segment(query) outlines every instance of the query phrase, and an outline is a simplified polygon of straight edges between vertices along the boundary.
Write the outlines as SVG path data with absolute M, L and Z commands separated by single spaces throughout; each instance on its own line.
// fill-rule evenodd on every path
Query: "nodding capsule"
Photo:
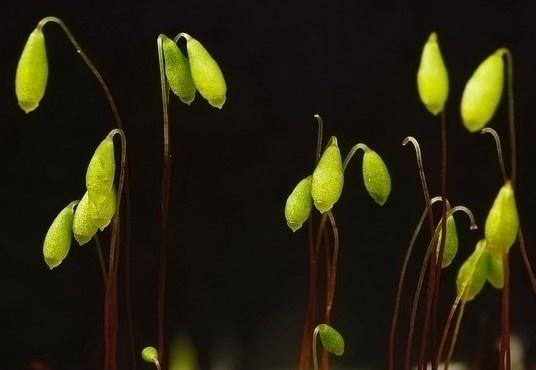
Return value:
M 72 226 L 72 231 L 77 242 L 81 246 L 89 242 L 97 232 L 98 226 L 94 222 L 92 215 L 90 200 L 87 191 L 82 198 L 75 211 Z
M 301 228 L 304 222 L 309 218 L 313 204 L 311 193 L 311 188 L 312 176 L 308 176 L 297 184 L 286 200 L 285 211 L 285 215 L 289 228 L 294 232 Z
M 447 218 L 446 227 L 446 235 L 441 266 L 443 268 L 448 267 L 452 262 L 457 254 L 458 248 L 458 237 L 456 223 L 453 215 L 449 215 Z M 441 244 L 442 231 L 438 230 L 439 234 L 437 245 L 438 251 Z M 440 223 L 437 227 L 438 228 L 442 227 Z
M 191 73 L 190 66 L 188 59 L 181 51 L 175 42 L 164 35 L 161 35 L 162 41 L 162 49 L 165 65 L 165 74 L 170 87 L 174 94 L 178 96 L 183 103 L 190 105 L 193 100 L 194 100 L 196 92 L 196 87 L 193 81 Z
M 113 138 L 113 135 L 108 135 L 99 145 L 96 149 L 87 168 L 86 175 L 86 187 L 88 192 L 88 196 L 92 203 L 99 205 L 109 196 L 110 190 L 113 186 L 115 173 L 115 158 Z
M 507 181 L 500 189 L 488 214 L 485 225 L 485 236 L 487 244 L 487 248 L 490 253 L 497 256 L 504 256 L 515 242 L 519 228 L 519 220 L 514 192 L 511 182 Z
M 47 232 L 43 245 L 43 253 L 45 262 L 51 270 L 56 267 L 67 257 L 70 248 L 72 237 L 72 227 L 74 212 L 74 208 L 78 201 L 75 201 L 66 206 L 56 217 L 53 221 Z
M 469 131 L 474 132 L 481 130 L 492 118 L 499 104 L 502 95 L 504 80 L 504 60 L 503 62 L 504 49 L 499 49 L 483 61 L 477 68 L 466 84 L 462 97 L 461 104 L 461 114 L 464 125 Z
M 192 78 L 197 89 L 202 96 L 214 107 L 221 109 L 226 101 L 226 83 L 222 72 L 218 64 L 200 42 L 186 34 L 188 59 L 189 59 Z
M 17 66 L 15 82 L 15 90 L 18 103 L 21 108 L 25 113 L 29 113 L 37 108 L 45 93 L 48 77 L 48 65 L 45 41 L 44 35 L 42 30 L 39 26 L 30 35 L 24 47 Z
M 328 146 L 322 155 L 313 173 L 312 177 L 311 192 L 315 207 L 322 213 L 329 211 L 338 200 L 342 192 L 344 183 L 344 174 L 342 160 L 336 137 L 332 137 Z
M 474 251 L 462 265 L 459 270 L 456 282 L 457 290 L 457 294 L 463 302 L 467 302 L 473 300 L 480 292 L 484 286 L 488 276 L 486 252 L 486 242 L 484 238 L 477 243 Z
M 339 356 L 344 353 L 345 345 L 344 340 L 341 334 L 337 330 L 330 326 L 326 324 L 320 324 L 316 327 L 315 331 L 317 331 L 320 337 L 322 345 L 326 351 L 335 355 Z
M 449 92 L 449 86 L 448 73 L 443 60 L 439 46 L 436 33 L 432 33 L 429 37 L 423 48 L 421 56 L 420 63 L 417 75 L 417 81 L 419 96 L 429 112 L 435 115 L 443 111 Z
M 378 153 L 368 148 L 364 150 L 362 169 L 363 175 L 363 180 L 368 193 L 373 198 L 375 202 L 381 206 L 383 206 L 387 201 L 391 191 L 391 178 L 387 167 L 385 163 Z

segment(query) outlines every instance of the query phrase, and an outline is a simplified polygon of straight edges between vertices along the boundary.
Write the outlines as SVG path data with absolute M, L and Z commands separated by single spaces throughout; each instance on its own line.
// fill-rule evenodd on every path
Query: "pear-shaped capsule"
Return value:
M 458 238 L 456 225 L 454 217 L 451 215 L 447 217 L 446 228 L 446 237 L 443 252 L 443 256 L 441 266 L 443 268 L 447 267 L 451 264 L 455 257 L 457 253 L 458 249 Z M 439 238 L 437 243 L 438 253 L 441 242 L 442 233 L 440 229 L 441 227 L 441 222 L 438 226 Z
M 312 208 L 313 202 L 311 194 L 311 188 L 312 176 L 308 176 L 308 177 L 300 181 L 293 190 L 287 199 L 285 207 L 285 215 L 289 228 L 294 232 L 301 228 L 304 222 L 309 218 Z
M 344 176 L 341 156 L 336 137 L 332 137 L 327 147 L 321 157 L 313 173 L 312 177 L 311 192 L 315 207 L 322 213 L 329 211 L 338 200 L 342 192 L 344 181 Z
M 189 105 L 194 100 L 196 92 L 196 88 L 192 78 L 189 62 L 187 58 L 181 51 L 175 42 L 164 35 L 161 35 L 162 41 L 162 46 L 165 65 L 165 74 L 170 87 L 174 94 L 178 96 L 182 102 Z
M 105 229 L 110 223 L 115 213 L 116 209 L 116 192 L 114 187 L 112 187 L 109 192 L 109 194 L 105 200 L 100 204 L 96 205 L 89 200 L 89 208 L 91 216 L 93 222 L 101 231 Z
M 485 225 L 485 236 L 487 243 L 487 247 L 490 253 L 502 257 L 515 242 L 519 228 L 519 221 L 514 193 L 511 182 L 507 181 L 500 190 L 488 214 Z
M 316 330 L 320 336 L 321 342 L 325 350 L 332 354 L 340 356 L 344 353 L 344 346 L 345 348 L 344 340 L 341 334 L 336 330 L 332 327 L 326 324 L 319 324 L 316 328 Z
M 499 49 L 481 63 L 466 84 L 462 97 L 461 104 L 461 115 L 465 126 L 469 131 L 474 132 L 481 130 L 492 118 L 499 104 L 503 90 L 504 76 L 504 63 L 503 59 L 504 49 Z
M 432 33 L 425 44 L 422 51 L 420 63 L 417 75 L 417 81 L 419 96 L 429 112 L 435 115 L 443 111 L 446 101 L 448 97 L 449 87 L 448 73 L 443 60 L 439 46 L 436 33 Z
M 488 274 L 487 279 L 494 288 L 498 289 L 502 289 L 504 285 L 504 277 L 503 260 L 501 256 L 495 256 L 488 252 L 486 252 Z
M 45 93 L 48 76 L 48 65 L 44 35 L 42 30 L 39 26 L 30 35 L 25 45 L 17 66 L 15 82 L 15 88 L 18 104 L 25 113 L 29 113 L 37 108 Z
M 482 289 L 488 277 L 487 263 L 487 259 L 485 255 L 486 251 L 486 241 L 483 239 L 478 242 L 473 253 L 469 257 L 462 265 L 458 273 L 456 283 L 458 296 L 461 296 L 461 300 L 465 302 L 473 300 Z
M 91 209 L 92 205 L 90 204 L 90 200 L 87 191 L 80 201 L 75 211 L 73 220 L 72 229 L 75 239 L 79 245 L 83 245 L 90 241 L 97 232 L 98 226 L 94 222 L 93 217 L 93 213 Z
M 141 356 L 144 361 L 151 363 L 156 363 L 159 361 L 158 358 L 158 354 L 157 350 L 153 347 L 149 346 L 142 349 Z
M 43 245 L 43 253 L 45 262 L 51 270 L 56 267 L 64 260 L 68 253 L 70 248 L 72 237 L 72 227 L 74 211 L 74 208 L 78 201 L 72 202 L 59 213 L 54 220 L 48 230 Z
M 221 109 L 226 101 L 226 85 L 224 77 L 219 66 L 200 42 L 186 34 L 188 59 L 189 59 L 192 78 L 197 89 L 202 96 L 214 107 Z
M 386 203 L 391 191 L 391 179 L 387 167 L 381 157 L 374 151 L 369 149 L 365 149 L 363 159 L 362 170 L 364 183 L 368 193 L 378 205 L 382 206 Z
M 99 205 L 107 198 L 114 183 L 115 165 L 113 135 L 109 134 L 99 145 L 95 151 L 91 159 L 86 172 L 86 186 L 89 198 L 94 205 Z

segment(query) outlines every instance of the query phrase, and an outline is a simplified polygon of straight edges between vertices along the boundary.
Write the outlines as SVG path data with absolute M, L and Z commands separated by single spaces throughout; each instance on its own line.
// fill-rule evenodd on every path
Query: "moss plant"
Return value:
M 342 160 L 337 138 L 331 137 L 322 154 L 323 120 L 319 115 L 315 115 L 318 125 L 317 143 L 315 165 L 313 172 L 298 183 L 287 199 L 285 207 L 285 218 L 290 229 L 295 233 L 306 221 L 308 225 L 309 265 L 309 291 L 300 350 L 298 369 L 304 370 L 309 368 L 310 348 L 308 344 L 313 331 L 312 325 L 317 321 L 317 284 L 319 272 L 319 258 L 322 246 L 324 249 L 326 276 L 324 284 L 325 292 L 325 300 L 322 320 L 327 326 L 331 322 L 337 277 L 337 269 L 339 250 L 339 233 L 333 209 L 342 194 L 346 169 L 357 151 L 364 150 L 362 174 L 365 187 L 367 191 L 377 204 L 382 205 L 386 203 L 391 190 L 391 179 L 386 165 L 382 158 L 365 144 L 359 143 L 351 148 L 344 160 Z M 312 209 L 312 203 L 320 213 L 316 236 L 313 230 L 314 216 Z M 322 368 L 327 370 L 329 366 L 327 352 L 324 352 L 322 359 Z M 325 228 L 328 221 L 331 227 L 332 240 L 328 239 Z

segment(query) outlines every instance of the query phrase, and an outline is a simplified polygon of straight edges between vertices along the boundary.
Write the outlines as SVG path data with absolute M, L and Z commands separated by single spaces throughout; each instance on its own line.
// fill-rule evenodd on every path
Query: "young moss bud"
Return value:
M 313 202 L 311 194 L 311 188 L 312 176 L 308 176 L 308 177 L 300 181 L 293 190 L 287 199 L 285 207 L 285 215 L 289 228 L 294 232 L 301 228 L 304 222 L 309 218 L 311 211 Z
M 345 345 L 344 340 L 341 334 L 336 330 L 332 327 L 326 324 L 319 324 L 315 329 L 318 333 L 320 337 L 322 345 L 326 351 L 335 355 L 339 356 L 343 354 Z
M 420 63 L 417 75 L 417 82 L 419 94 L 421 100 L 431 114 L 436 115 L 442 111 L 448 97 L 449 87 L 448 74 L 441 53 L 438 43 L 436 33 L 431 33 L 422 51 Z
M 519 221 L 514 193 L 511 182 L 507 181 L 500 190 L 488 214 L 485 225 L 485 236 L 487 243 L 487 247 L 490 253 L 497 256 L 502 256 L 507 253 L 509 249 L 515 242 L 519 228 Z
M 162 46 L 165 65 L 165 73 L 170 87 L 174 94 L 178 96 L 183 103 L 190 105 L 195 98 L 196 88 L 192 79 L 189 62 L 186 56 L 181 51 L 175 42 L 164 35 L 161 35 L 162 39 Z
M 474 251 L 462 265 L 458 273 L 456 283 L 458 296 L 461 296 L 462 301 L 467 302 L 474 299 L 482 289 L 488 277 L 487 260 L 485 255 L 486 251 L 486 242 L 483 238 L 477 244 Z
M 456 225 L 454 217 L 451 215 L 447 217 L 446 230 L 446 236 L 441 267 L 443 268 L 447 267 L 451 264 L 455 257 L 457 253 L 458 249 L 458 238 Z M 441 239 L 442 233 L 440 229 L 441 228 L 441 224 L 438 225 L 439 238 L 437 243 L 438 253 L 441 243 Z
M 88 195 L 91 202 L 98 206 L 107 198 L 110 193 L 110 189 L 113 187 L 115 171 L 114 144 L 112 135 L 108 135 L 99 145 L 95 151 L 91 159 L 86 172 L 86 186 L 88 191 Z
M 226 101 L 226 85 L 224 77 L 220 68 L 217 63 L 199 41 L 189 36 L 186 36 L 187 42 L 187 51 L 190 64 L 191 74 L 196 87 L 202 96 L 214 107 L 221 109 Z
M 313 173 L 312 177 L 311 192 L 315 207 L 322 213 L 329 211 L 338 200 L 342 192 L 344 181 L 344 176 L 341 156 L 336 137 L 332 137 L 326 149 L 322 155 Z
M 45 262 L 51 270 L 56 267 L 64 260 L 68 253 L 70 248 L 72 236 L 72 227 L 74 211 L 74 208 L 78 201 L 72 202 L 59 213 L 54 220 L 48 230 L 43 245 L 43 253 Z
M 37 108 L 45 93 L 48 76 L 48 65 L 44 35 L 41 28 L 37 27 L 30 35 L 25 45 L 17 66 L 15 82 L 15 88 L 18 104 L 25 113 L 29 113 Z
M 90 200 L 87 192 L 86 192 L 78 205 L 74 214 L 73 222 L 72 227 L 72 231 L 76 240 L 80 246 L 85 244 L 90 241 L 97 231 L 98 227 L 94 222 L 92 215 L 93 215 L 91 208 Z
M 102 231 L 109 225 L 115 213 L 116 209 L 116 192 L 114 187 L 112 187 L 109 192 L 108 196 L 106 198 L 101 204 L 97 205 L 89 201 L 89 207 L 91 218 L 96 226 Z
M 504 285 L 504 277 L 503 260 L 501 256 L 495 256 L 490 253 L 486 252 L 487 264 L 488 274 L 487 279 L 494 288 L 498 289 L 502 289 Z
M 142 349 L 141 356 L 144 361 L 151 363 L 155 363 L 159 361 L 158 358 L 158 354 L 157 350 L 153 347 L 149 346 Z
M 503 49 L 499 49 L 481 63 L 466 84 L 462 97 L 461 104 L 461 114 L 465 127 L 471 132 L 475 132 L 481 130 L 492 118 L 497 108 L 500 101 L 503 89 L 504 73 Z
M 363 159 L 362 167 L 364 184 L 369 194 L 378 205 L 382 206 L 386 203 L 391 191 L 391 179 L 387 167 L 381 157 L 374 151 L 369 149 L 365 149 Z

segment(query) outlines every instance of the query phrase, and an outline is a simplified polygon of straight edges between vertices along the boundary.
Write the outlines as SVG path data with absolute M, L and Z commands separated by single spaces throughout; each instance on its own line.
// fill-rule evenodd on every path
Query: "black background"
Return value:
M 292 368 L 296 362 L 306 292 L 307 258 L 304 231 L 292 235 L 283 218 L 284 201 L 296 182 L 311 172 L 316 134 L 313 113 L 325 118 L 327 135 L 337 135 L 343 153 L 360 140 L 379 152 L 390 168 L 394 187 L 389 202 L 381 209 L 367 195 L 362 184 L 359 159 L 349 167 L 344 194 L 335 209 L 341 231 L 342 247 L 334 323 L 345 336 L 347 351 L 334 365 L 384 367 L 388 325 L 398 271 L 407 241 L 423 207 L 413 150 L 399 145 L 407 134 L 420 139 L 432 194 L 439 192 L 439 125 L 418 100 L 415 80 L 421 48 L 431 30 L 438 32 L 452 87 L 447 107 L 449 147 L 448 196 L 452 203 L 469 205 L 481 225 L 501 183 L 492 139 L 468 133 L 461 124 L 458 109 L 462 87 L 478 63 L 498 47 L 508 46 L 514 54 L 516 106 L 519 157 L 518 206 L 531 256 L 535 261 L 534 174 L 533 124 L 536 11 L 529 2 L 425 3 L 400 2 L 382 6 L 363 1 L 297 2 L 244 1 L 236 2 L 153 2 L 32 1 L 14 4 L 5 3 L 2 10 L 0 79 L 1 240 L 0 369 L 24 369 L 32 358 L 45 362 L 53 369 L 94 369 L 100 366 L 102 311 L 102 285 L 94 245 L 72 246 L 70 255 L 59 268 L 49 271 L 42 259 L 42 240 L 50 223 L 62 207 L 83 194 L 85 168 L 92 152 L 114 123 L 99 87 L 59 29 L 52 23 L 45 28 L 50 71 L 46 95 L 38 109 L 27 116 L 18 107 L 13 91 L 16 64 L 26 38 L 41 17 L 54 14 L 65 21 L 112 88 L 126 127 L 131 171 L 132 221 L 131 267 L 137 350 L 156 341 L 155 323 L 159 200 L 162 130 L 156 36 L 187 32 L 201 41 L 221 65 L 228 84 L 227 102 L 222 111 L 210 107 L 199 95 L 190 107 L 172 97 L 171 118 L 174 156 L 168 270 L 167 330 L 170 337 L 181 330 L 189 333 L 200 354 L 200 367 L 208 370 L 222 347 L 236 369 Z M 479 342 L 492 349 L 498 326 L 499 293 L 487 285 L 478 302 L 469 304 L 457 353 L 460 358 L 473 360 Z M 512 327 L 532 354 L 536 345 L 535 303 L 516 247 L 513 252 Z M 465 219 L 459 218 L 460 256 L 468 256 L 483 231 L 467 232 Z M 508 155 L 507 112 L 504 99 L 491 126 L 500 131 Z M 459 257 L 444 276 L 444 304 L 451 303 Z M 121 364 L 128 364 L 127 338 L 121 330 Z M 475 338 L 481 319 L 487 319 L 486 337 Z M 410 272 L 412 292 L 418 270 L 416 262 Z

